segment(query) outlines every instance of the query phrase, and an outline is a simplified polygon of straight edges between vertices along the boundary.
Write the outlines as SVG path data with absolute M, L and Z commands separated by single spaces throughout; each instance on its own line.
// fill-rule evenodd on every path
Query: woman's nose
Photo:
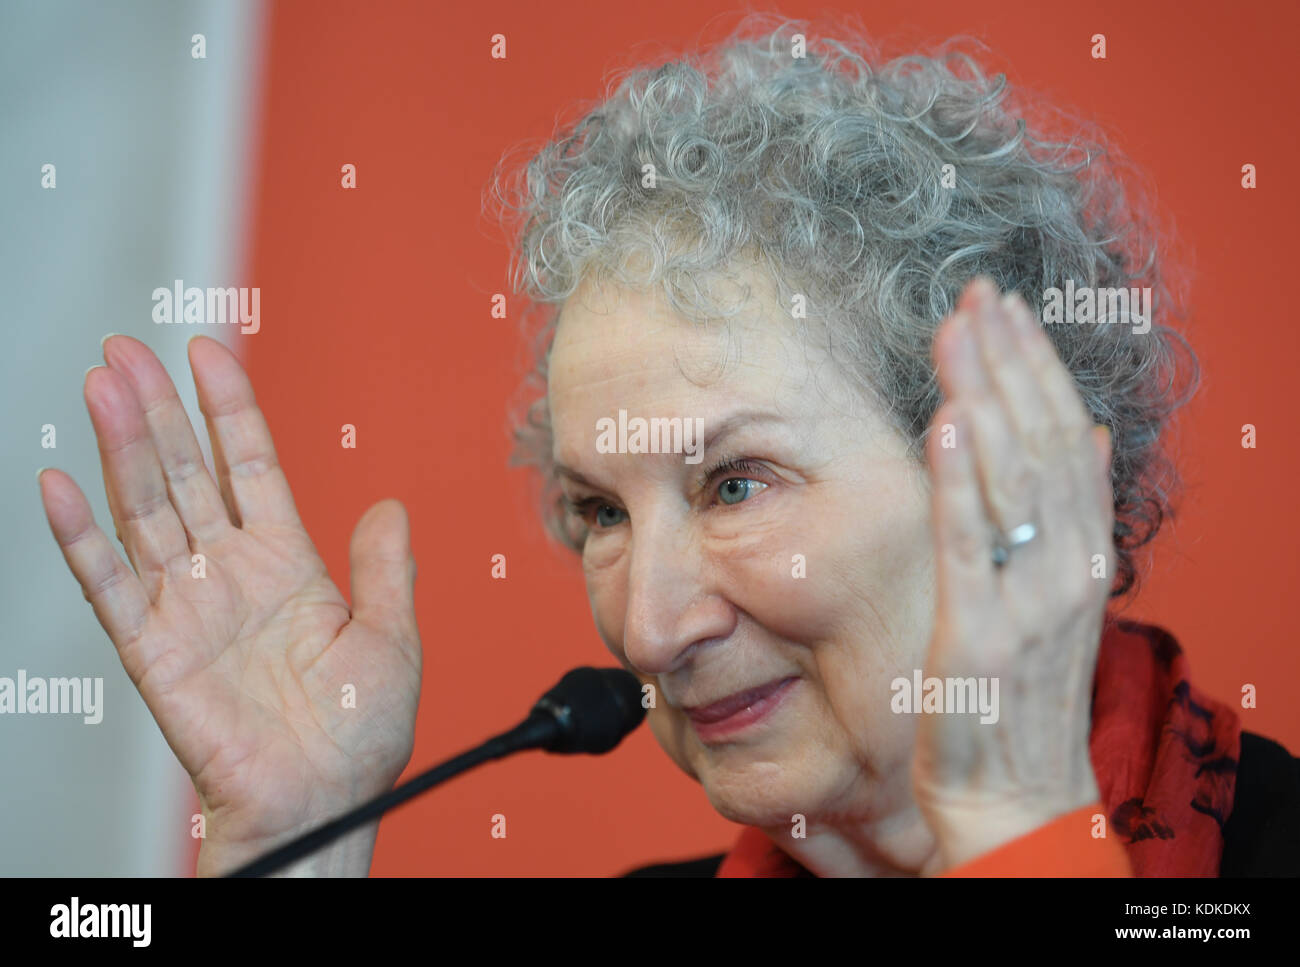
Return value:
M 714 578 L 716 572 L 692 530 L 683 522 L 668 521 L 647 525 L 645 521 L 635 533 L 628 574 L 627 603 L 624 630 L 624 653 L 630 663 L 644 674 L 668 674 L 684 664 L 695 645 L 728 637 L 736 626 L 735 608 L 722 596 Z

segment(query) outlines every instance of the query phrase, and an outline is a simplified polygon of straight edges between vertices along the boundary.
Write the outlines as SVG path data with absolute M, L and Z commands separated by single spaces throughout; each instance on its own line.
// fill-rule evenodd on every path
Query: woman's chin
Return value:
M 823 804 L 833 797 L 825 772 L 819 772 L 813 763 L 792 757 L 789 761 L 766 759 L 743 762 L 737 761 L 717 761 L 696 763 L 696 774 L 711 804 L 720 815 L 736 823 L 760 827 L 789 826 L 797 816 L 810 817 L 821 813 Z

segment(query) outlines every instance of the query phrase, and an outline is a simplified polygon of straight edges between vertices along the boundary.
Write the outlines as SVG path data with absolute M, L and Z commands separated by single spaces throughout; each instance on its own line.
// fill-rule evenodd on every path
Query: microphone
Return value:
M 548 751 L 560 754 L 603 754 L 615 748 L 625 736 L 639 726 L 646 716 L 646 710 L 641 703 L 641 685 L 634 675 L 622 669 L 581 667 L 567 672 L 561 681 L 536 702 L 528 720 L 540 719 L 552 736 L 541 746 Z
M 602 754 L 613 749 L 645 719 L 646 709 L 640 704 L 641 685 L 634 675 L 620 668 L 579 667 L 570 671 L 535 703 L 528 717 L 521 724 L 435 767 L 363 805 L 299 837 L 226 875 L 230 877 L 265 876 L 319 849 L 413 797 L 481 763 L 531 749 L 540 749 L 559 754 Z

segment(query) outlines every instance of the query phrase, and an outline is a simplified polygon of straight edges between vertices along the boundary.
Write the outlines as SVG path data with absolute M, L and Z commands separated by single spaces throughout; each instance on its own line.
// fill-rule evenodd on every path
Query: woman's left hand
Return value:
M 913 763 L 913 784 L 918 804 L 935 834 L 945 868 L 958 865 L 1099 798 L 1089 754 L 1091 686 L 1115 562 L 1109 433 L 1091 422 L 1070 375 L 1022 298 L 1001 298 L 990 280 L 973 281 L 936 337 L 934 353 L 945 402 L 935 416 L 927 449 L 932 478 L 937 610 L 924 676 L 997 680 L 996 721 L 982 722 L 980 714 L 921 714 Z M 1003 567 L 993 563 L 994 538 L 1029 522 L 1037 530 L 1032 540 L 1011 550 Z

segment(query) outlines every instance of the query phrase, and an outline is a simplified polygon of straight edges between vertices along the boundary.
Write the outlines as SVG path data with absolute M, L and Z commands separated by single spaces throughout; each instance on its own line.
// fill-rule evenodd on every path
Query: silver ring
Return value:
M 1001 535 L 994 545 L 992 556 L 994 566 L 1000 568 L 1006 564 L 1010 557 L 1010 552 L 1014 549 L 1029 543 L 1037 537 L 1037 528 L 1032 522 L 1026 522 Z

